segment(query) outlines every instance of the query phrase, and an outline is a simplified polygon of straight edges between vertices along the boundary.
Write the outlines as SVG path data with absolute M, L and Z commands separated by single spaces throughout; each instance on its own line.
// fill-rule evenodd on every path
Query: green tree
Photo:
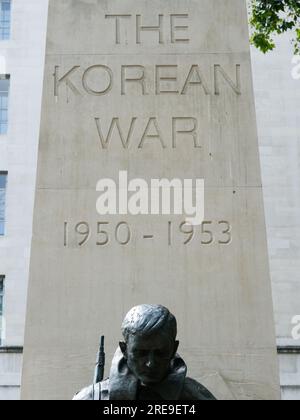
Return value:
M 300 54 L 300 0 L 251 0 L 251 12 L 250 23 L 253 29 L 253 33 L 251 38 L 251 42 L 264 53 L 273 50 L 276 46 L 273 38 L 278 34 L 282 34 L 288 31 L 293 31 L 295 34 L 293 41 L 295 55 Z

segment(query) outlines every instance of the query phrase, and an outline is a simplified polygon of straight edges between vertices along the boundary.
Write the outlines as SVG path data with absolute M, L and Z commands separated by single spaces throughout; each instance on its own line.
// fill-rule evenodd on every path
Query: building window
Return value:
M 10 38 L 11 17 L 11 0 L 0 0 L 0 40 L 9 40 Z
M 4 283 L 5 277 L 6 276 L 0 275 L 0 347 L 3 343 L 4 337 Z
M 0 75 L 0 135 L 3 135 L 7 134 L 8 126 L 8 102 L 10 83 L 10 76 L 8 75 Z
M 5 233 L 5 214 L 6 190 L 7 176 L 7 172 L 0 172 L 0 236 L 3 236 Z

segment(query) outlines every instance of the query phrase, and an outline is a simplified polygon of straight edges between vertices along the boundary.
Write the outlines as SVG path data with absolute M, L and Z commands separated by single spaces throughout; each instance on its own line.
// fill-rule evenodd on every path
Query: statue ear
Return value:
M 179 341 L 175 341 L 174 350 L 174 358 L 178 350 L 179 345 Z
M 125 358 L 127 358 L 127 346 L 125 342 L 119 342 L 119 346 Z

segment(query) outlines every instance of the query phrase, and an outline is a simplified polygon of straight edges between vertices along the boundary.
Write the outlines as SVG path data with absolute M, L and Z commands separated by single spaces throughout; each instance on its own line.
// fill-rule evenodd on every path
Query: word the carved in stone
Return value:
M 190 18 L 188 13 L 180 14 L 176 14 L 171 14 L 167 16 L 163 14 L 158 14 L 155 25 L 146 24 L 146 19 L 141 15 L 121 14 L 109 14 L 104 17 L 114 21 L 114 27 L 115 31 L 114 40 L 115 44 L 123 44 L 126 40 L 123 39 L 122 32 L 122 28 L 125 27 L 124 31 L 133 30 L 135 37 L 135 42 L 137 45 L 143 43 L 143 37 L 145 37 L 148 32 L 157 32 L 157 40 L 158 44 L 165 44 L 167 41 L 166 33 L 168 28 L 168 41 L 172 44 L 186 44 L 190 42 L 188 35 L 188 31 L 189 27 L 186 20 Z M 135 26 L 131 25 L 133 20 L 135 21 Z

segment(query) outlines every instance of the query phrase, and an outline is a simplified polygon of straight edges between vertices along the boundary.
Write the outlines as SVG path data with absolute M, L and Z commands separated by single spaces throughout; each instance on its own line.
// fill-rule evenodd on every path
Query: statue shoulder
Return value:
M 73 401 L 84 401 L 93 400 L 94 390 L 94 386 L 92 385 L 89 386 L 83 389 L 79 392 L 73 397 Z
M 216 400 L 216 399 L 205 387 L 195 380 L 187 377 L 185 381 L 183 392 L 182 399 L 187 400 Z
M 103 400 L 108 400 L 109 398 L 109 379 L 107 379 L 102 382 L 94 385 L 91 385 L 85 388 L 76 394 L 73 399 L 75 401 L 82 401 Z

